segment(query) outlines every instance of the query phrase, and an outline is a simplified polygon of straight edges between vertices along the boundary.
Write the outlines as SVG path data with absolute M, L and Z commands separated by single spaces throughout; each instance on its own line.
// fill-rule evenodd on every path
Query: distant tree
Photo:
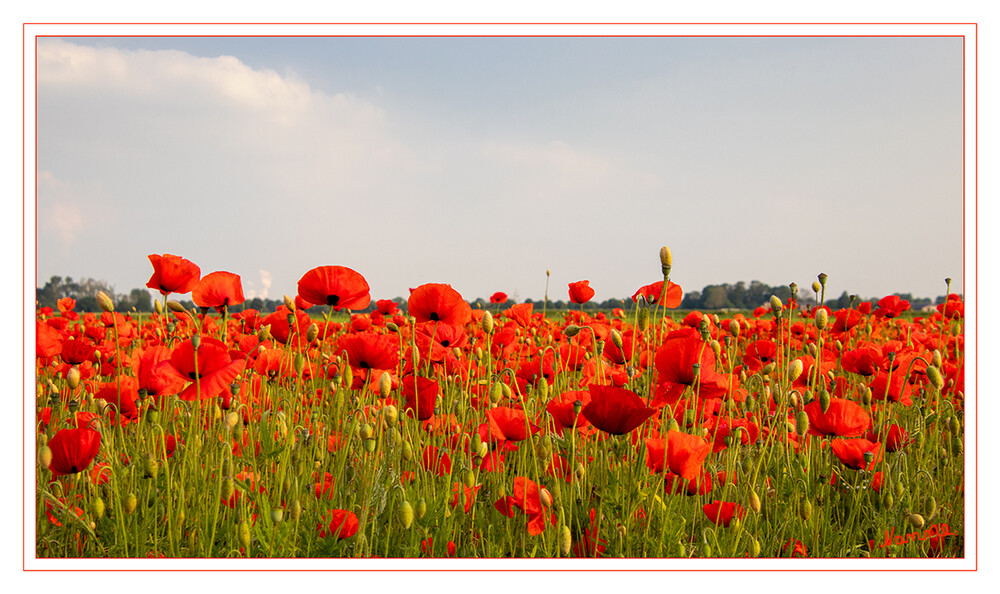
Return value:
M 702 307 L 705 309 L 721 309 L 733 306 L 728 298 L 727 290 L 725 286 L 716 285 L 706 287 L 704 291 L 704 297 L 702 301 Z

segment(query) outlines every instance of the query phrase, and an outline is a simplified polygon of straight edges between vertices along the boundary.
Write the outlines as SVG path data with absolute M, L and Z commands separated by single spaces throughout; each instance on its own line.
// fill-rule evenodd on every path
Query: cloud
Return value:
M 57 240 L 61 248 L 66 249 L 73 247 L 81 233 L 91 221 L 85 205 L 92 197 L 85 191 L 75 187 L 66 181 L 58 178 L 49 170 L 41 170 L 37 176 L 37 192 L 40 204 L 44 204 L 38 211 L 40 230 Z

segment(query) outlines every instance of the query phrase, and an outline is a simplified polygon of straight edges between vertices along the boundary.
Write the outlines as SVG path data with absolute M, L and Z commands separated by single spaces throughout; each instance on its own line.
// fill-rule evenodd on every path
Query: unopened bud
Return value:
M 399 508 L 397 508 L 397 519 L 405 531 L 410 528 L 413 522 L 415 514 L 413 507 L 408 501 L 403 501 Z
M 783 310 L 783 305 L 780 299 L 776 296 L 772 295 L 769 302 L 771 309 L 775 312 L 779 312 Z
M 820 283 L 817 281 L 813 281 L 812 285 L 812 289 L 816 294 L 820 293 L 821 287 Z
M 821 330 L 825 329 L 827 327 L 829 320 L 829 315 L 825 308 L 820 308 L 815 315 L 815 324 L 818 329 Z
M 381 398 L 387 398 L 391 392 L 392 384 L 390 375 L 387 372 L 382 374 L 379 380 L 379 393 Z M 393 408 L 394 417 L 396 410 L 394 406 Z
M 926 370 L 926 374 L 929 381 L 934 388 L 938 390 L 942 389 L 944 385 L 944 380 L 938 368 L 934 366 L 929 366 Z
M 81 375 L 80 370 L 76 365 L 72 366 L 67 374 L 67 382 L 69 387 L 74 390 L 78 387 L 81 379 Z
M 155 457 L 150 453 L 145 456 L 143 463 L 144 477 L 153 479 L 157 478 L 159 470 L 159 464 Z
M 740 324 L 736 319 L 729 320 L 728 329 L 731 335 L 738 338 L 741 330 Z
M 611 338 L 612 342 L 619 350 L 623 349 L 623 340 L 621 334 L 615 329 L 611 329 Z
M 761 501 L 758 495 L 755 490 L 751 489 L 750 494 L 750 498 L 749 505 L 750 509 L 756 513 L 760 513 L 761 507 Z
M 568 325 L 563 331 L 564 335 L 570 338 L 575 337 L 579 333 L 581 328 L 576 325 Z
M 800 410 L 796 415 L 795 430 L 797 434 L 801 437 L 807 433 L 809 426 L 809 419 L 807 414 L 804 410 Z
M 123 510 L 126 515 L 131 515 L 135 510 L 138 504 L 137 496 L 133 493 L 128 493 L 123 502 Z
M 286 308 L 291 312 L 295 312 L 296 308 L 295 301 L 287 295 L 283 295 L 283 302 Z
M 99 291 L 96 297 L 96 299 L 100 307 L 106 312 L 114 312 L 114 304 L 112 299 L 103 291 Z
M 918 530 L 923 528 L 925 521 L 924 517 L 922 515 L 915 513 L 909 513 L 908 519 L 911 525 Z
M 484 333 L 488 334 L 492 334 L 494 327 L 494 321 L 492 315 L 489 311 L 486 311 L 481 319 L 480 326 Z
M 241 545 L 245 548 L 249 547 L 251 540 L 251 535 L 249 523 L 244 520 L 239 524 L 238 529 L 238 534 Z
M 561 553 L 564 557 L 568 557 L 572 549 L 572 536 L 569 526 L 563 525 L 560 531 L 560 536 L 559 540 Z
M 414 512 L 417 519 L 422 519 L 427 512 L 427 504 L 425 498 L 421 497 L 417 502 L 414 508 Z
M 799 359 L 795 359 L 789 364 L 788 369 L 788 379 L 793 382 L 800 377 L 803 371 L 804 367 L 803 362 Z
M 311 323 L 307 329 L 306 337 L 308 342 L 312 342 L 316 340 L 318 336 L 319 332 L 319 326 L 315 323 Z
M 49 468 L 52 460 L 53 456 L 52 450 L 46 445 L 39 448 L 38 460 L 39 464 L 44 468 Z
M 811 516 L 812 512 L 812 505 L 807 497 L 803 497 L 800 501 L 800 503 L 798 511 L 799 515 L 803 520 L 808 521 Z

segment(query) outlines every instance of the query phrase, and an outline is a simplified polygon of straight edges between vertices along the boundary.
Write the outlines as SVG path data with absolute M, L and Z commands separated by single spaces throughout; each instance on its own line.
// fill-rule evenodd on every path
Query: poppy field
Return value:
M 500 291 L 484 309 L 474 309 L 451 285 L 431 283 L 413 288 L 406 303 L 373 299 L 363 273 L 340 265 L 304 270 L 296 290 L 274 314 L 245 309 L 240 276 L 222 271 L 203 275 L 197 265 L 174 254 L 149 255 L 153 273 L 146 286 L 162 295 L 152 315 L 118 311 L 108 295 L 98 295 L 102 313 L 77 313 L 72 298 L 36 311 L 35 555 L 40 558 L 572 558 L 809 558 L 964 557 L 964 302 L 952 292 L 933 312 L 914 312 L 896 295 L 835 310 L 824 305 L 827 276 L 751 312 L 730 314 L 676 313 L 683 289 L 671 281 L 672 253 L 664 247 L 650 283 L 638 287 L 627 307 L 608 312 L 540 311 L 530 303 L 509 305 Z M 569 301 L 582 305 L 595 295 L 587 280 L 568 284 Z M 799 307 L 799 291 L 812 291 L 819 306 Z M 176 300 L 189 292 L 195 308 Z

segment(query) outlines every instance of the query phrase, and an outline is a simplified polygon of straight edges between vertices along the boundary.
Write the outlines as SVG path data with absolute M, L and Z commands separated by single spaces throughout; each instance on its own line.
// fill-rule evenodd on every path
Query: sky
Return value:
M 671 279 L 688 291 L 739 281 L 808 287 L 820 272 L 828 274 L 827 295 L 846 292 L 872 299 L 899 292 L 927 298 L 944 294 L 947 276 L 954 292 L 963 292 L 963 39 L 959 37 L 385 38 L 66 37 L 37 40 L 37 284 L 54 275 L 107 280 L 120 294 L 144 285 L 153 271 L 146 255 L 170 253 L 195 261 L 203 275 L 220 269 L 240 274 L 247 298 L 295 295 L 298 278 L 317 265 L 345 265 L 365 275 L 374 299 L 404 297 L 420 283 L 448 282 L 470 301 L 502 290 L 518 300 L 543 298 L 548 277 L 550 299 L 567 299 L 567 283 L 589 279 L 599 301 L 630 296 L 640 286 L 661 280 L 658 250 L 666 244 L 674 254 Z

